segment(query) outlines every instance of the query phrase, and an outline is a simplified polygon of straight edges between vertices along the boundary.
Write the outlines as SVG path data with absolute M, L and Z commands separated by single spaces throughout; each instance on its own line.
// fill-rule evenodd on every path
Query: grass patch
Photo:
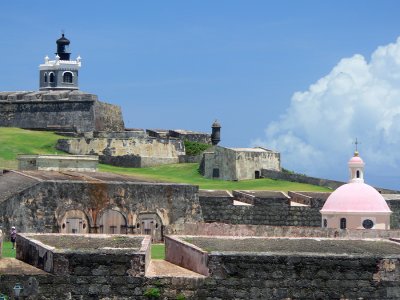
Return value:
M 124 168 L 101 164 L 99 170 L 104 172 L 108 172 L 139 177 L 148 180 L 153 180 L 163 182 L 174 182 L 198 185 L 201 189 L 222 190 L 232 190 L 236 189 L 247 190 L 281 190 L 286 191 L 290 190 L 295 191 L 331 191 L 330 189 L 312 185 L 265 178 L 253 180 L 233 181 L 227 181 L 215 179 L 208 179 L 203 177 L 198 171 L 198 164 L 174 164 L 148 168 Z
M 165 244 L 152 244 L 151 253 L 151 258 L 154 259 L 165 259 Z
M 161 182 L 169 182 L 184 183 L 198 185 L 201 189 L 222 190 L 279 190 L 286 191 L 290 190 L 295 191 L 332 191 L 323 187 L 279 180 L 265 179 L 235 181 L 226 181 L 215 179 L 208 179 L 201 176 L 198 171 L 198 164 L 176 164 L 147 168 L 125 168 L 101 164 L 99 167 L 99 171 L 121 174 L 135 177 L 143 180 Z M 16 128 L 3 128 L 0 128 L 0 168 L 11 169 L 17 168 L 17 163 L 16 158 L 17 154 L 61 154 L 65 153 L 55 149 L 56 141 L 62 137 L 57 135 L 53 132 L 25 130 Z
M 18 154 L 60 154 L 64 152 L 55 149 L 56 141 L 61 138 L 61 137 L 52 132 L 44 131 L 39 131 L 25 130 L 17 128 L 10 128 L 0 127 L 0 168 L 17 168 L 17 162 L 16 158 Z
M 5 241 L 3 242 L 2 257 L 5 258 L 15 258 L 16 256 L 16 250 L 14 249 L 12 249 L 12 243 L 10 242 Z

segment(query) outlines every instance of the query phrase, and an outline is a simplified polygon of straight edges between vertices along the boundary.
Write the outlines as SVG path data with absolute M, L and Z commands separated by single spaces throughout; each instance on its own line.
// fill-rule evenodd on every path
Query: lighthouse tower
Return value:
M 40 73 L 39 86 L 39 90 L 75 90 L 79 89 L 78 84 L 78 71 L 81 66 L 81 59 L 79 55 L 76 60 L 70 60 L 69 46 L 70 42 L 62 33 L 62 37 L 56 41 L 57 49 L 56 55 L 54 60 L 50 60 L 48 56 L 45 57 L 45 62 L 39 66 Z

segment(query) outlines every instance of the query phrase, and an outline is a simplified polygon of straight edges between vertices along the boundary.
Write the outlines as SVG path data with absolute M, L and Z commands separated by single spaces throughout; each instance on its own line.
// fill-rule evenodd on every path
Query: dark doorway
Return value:
M 340 221 L 340 229 L 346 229 L 347 225 L 346 218 L 341 218 Z
M 259 179 L 260 177 L 260 171 L 255 171 L 255 179 Z
M 219 178 L 219 168 L 214 168 L 213 171 L 213 178 Z

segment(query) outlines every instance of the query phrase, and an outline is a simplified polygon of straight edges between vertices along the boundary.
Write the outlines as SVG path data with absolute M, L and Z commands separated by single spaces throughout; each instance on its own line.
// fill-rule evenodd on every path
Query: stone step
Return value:
M 146 277 L 174 277 L 197 278 L 205 278 L 206 276 L 197 273 L 187 269 L 181 267 L 164 260 L 156 260 L 152 259 L 149 265 L 146 273 Z

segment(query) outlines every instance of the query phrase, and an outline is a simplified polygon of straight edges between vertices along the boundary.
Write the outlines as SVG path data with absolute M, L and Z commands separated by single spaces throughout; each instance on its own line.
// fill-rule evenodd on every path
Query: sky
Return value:
M 71 43 L 72 58 L 83 57 L 79 84 L 81 90 L 99 95 L 100 100 L 121 106 L 126 127 L 180 129 L 208 132 L 213 121 L 217 118 L 221 124 L 221 145 L 231 147 L 263 146 L 281 152 L 282 166 L 287 169 L 314 176 L 346 181 L 348 177 L 347 162 L 353 153 L 355 137 L 360 141 L 359 151 L 366 164 L 365 176 L 368 183 L 383 187 L 400 189 L 400 39 L 399 1 L 380 0 L 293 1 L 208 1 L 58 1 L 0 1 L 0 91 L 38 90 L 38 66 L 46 55 L 54 57 L 56 41 L 64 30 Z

